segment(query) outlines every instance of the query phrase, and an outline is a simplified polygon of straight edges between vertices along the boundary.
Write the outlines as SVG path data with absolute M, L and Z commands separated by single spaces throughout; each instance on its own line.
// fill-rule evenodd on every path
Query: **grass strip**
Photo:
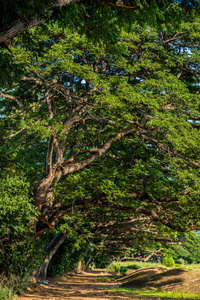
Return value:
M 114 292 L 123 292 L 135 294 L 138 296 L 153 297 L 157 297 L 167 299 L 200 299 L 200 295 L 196 294 L 184 293 L 170 292 L 166 292 L 147 290 L 141 290 L 126 288 L 105 288 L 108 289 Z

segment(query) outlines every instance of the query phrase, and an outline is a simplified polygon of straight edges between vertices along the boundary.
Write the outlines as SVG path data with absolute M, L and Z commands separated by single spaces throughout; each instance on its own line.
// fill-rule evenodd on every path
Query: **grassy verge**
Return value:
M 110 291 L 117 292 L 123 292 L 135 294 L 135 295 L 148 298 L 151 297 L 157 297 L 163 299 L 200 299 L 200 295 L 196 294 L 184 293 L 166 292 L 147 290 L 141 290 L 125 288 L 106 288 L 110 290 Z
M 28 279 L 24 277 L 24 278 L 11 274 L 9 275 L 11 276 L 6 277 L 2 275 L 1 277 L 0 275 L 0 300 L 12 300 L 14 296 L 14 294 L 18 294 L 19 295 L 23 293 L 27 286 Z
M 151 267 L 153 268 L 160 267 L 164 267 L 162 263 L 153 263 L 149 262 L 133 261 L 122 261 L 118 262 L 116 261 L 111 264 L 119 266 L 124 266 L 130 268 L 147 268 Z
M 0 285 L 0 300 L 12 300 L 13 298 L 13 291 L 7 287 L 2 287 L 4 286 Z
M 110 265 L 115 265 L 119 267 L 120 268 L 122 266 L 129 268 L 137 269 L 142 268 L 156 268 L 161 267 L 165 268 L 165 266 L 161 263 L 144 262 L 138 261 L 115 261 Z M 199 269 L 200 269 L 200 264 L 181 264 L 181 268 L 188 270 Z

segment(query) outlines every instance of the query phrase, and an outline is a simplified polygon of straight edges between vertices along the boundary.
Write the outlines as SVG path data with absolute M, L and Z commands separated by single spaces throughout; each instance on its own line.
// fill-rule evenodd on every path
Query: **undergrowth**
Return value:
M 7 277 L 2 275 L 0 277 L 0 300 L 12 300 L 14 296 L 14 294 L 18 294 L 19 295 L 23 293 L 27 286 L 27 282 L 28 282 L 27 278 L 24 277 L 23 279 L 18 276 L 11 274 Z
M 143 268 L 165 268 L 165 266 L 161 263 L 144 262 L 140 261 L 113 261 L 111 265 L 117 266 L 119 268 L 122 266 L 124 266 L 128 268 L 138 270 L 136 269 Z M 175 267 L 180 267 L 187 270 L 200 269 L 200 264 L 178 264 L 180 265 L 175 265 Z
M 1 279 L 0 286 L 0 300 L 12 300 L 13 298 L 13 290 L 7 286 L 6 285 L 4 281 L 4 280 Z
M 143 262 L 139 261 L 134 262 L 132 261 L 113 261 L 111 265 L 117 266 L 119 268 L 123 266 L 129 268 L 137 270 L 137 269 L 142 268 L 147 268 L 151 267 L 153 268 L 160 267 L 164 267 L 162 263 Z

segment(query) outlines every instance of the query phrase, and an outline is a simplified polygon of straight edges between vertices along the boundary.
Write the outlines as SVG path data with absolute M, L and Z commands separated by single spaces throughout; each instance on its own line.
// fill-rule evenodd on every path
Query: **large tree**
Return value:
M 199 122 L 199 18 L 186 22 L 183 32 L 158 31 L 151 27 L 143 29 L 136 23 L 129 32 L 123 31 L 117 44 L 110 44 L 109 49 L 101 42 L 95 44 L 86 37 L 68 29 L 62 30 L 55 24 L 43 35 L 34 28 L 32 34 L 33 42 L 37 40 L 37 46 L 41 48 L 41 54 L 36 59 L 32 51 L 23 48 L 20 38 L 15 40 L 13 50 L 15 64 L 23 66 L 23 75 L 18 83 L 12 82 L 11 86 L 1 91 L 1 121 L 2 136 L 8 148 L 16 144 L 17 150 L 12 160 L 17 166 L 17 171 L 28 175 L 32 188 L 30 192 L 34 200 L 33 204 L 40 214 L 37 218 L 37 222 L 32 221 L 27 225 L 34 231 L 33 240 L 48 231 L 52 231 L 67 214 L 69 223 L 74 211 L 80 211 L 83 216 L 94 210 L 90 218 L 100 240 L 107 236 L 107 245 L 129 243 L 134 242 L 134 232 L 142 228 L 143 233 L 152 224 L 152 233 L 157 233 L 154 224 L 159 223 L 172 229 L 183 231 L 199 228 L 198 212 L 199 208 Z M 130 226 L 120 226 L 120 220 Z M 100 223 L 95 216 L 101 216 Z M 100 208 L 104 214 L 98 212 Z

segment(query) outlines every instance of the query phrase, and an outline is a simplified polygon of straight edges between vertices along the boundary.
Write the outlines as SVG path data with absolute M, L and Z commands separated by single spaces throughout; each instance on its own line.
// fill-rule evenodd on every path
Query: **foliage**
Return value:
M 154 0 L 149 1 L 143 0 L 135 0 L 137 1 L 127 0 L 123 1 L 124 8 L 115 0 L 108 1 L 106 0 L 91 0 L 74 2 L 73 0 L 66 2 L 71 4 L 57 7 L 54 3 L 63 2 L 58 0 L 53 1 L 43 0 L 42 1 L 34 0 L 30 1 L 26 0 L 0 0 L 0 33 L 4 32 L 5 40 L 9 39 L 6 32 L 13 33 L 13 37 L 19 34 L 22 22 L 25 26 L 21 31 L 25 30 L 26 32 L 21 34 L 21 42 L 25 45 L 27 49 L 31 49 L 36 57 L 43 52 L 45 55 L 45 50 L 44 43 L 39 43 L 34 41 L 31 31 L 26 31 L 28 26 L 36 21 L 35 27 L 39 22 L 38 29 L 42 35 L 48 32 L 48 25 L 58 23 L 60 29 L 66 28 L 77 31 L 81 34 L 86 35 L 89 40 L 97 43 L 104 44 L 108 51 L 116 44 L 122 30 L 129 30 L 134 23 L 136 22 L 145 28 L 146 25 L 155 26 L 161 30 L 164 23 L 168 31 L 177 30 L 180 32 L 184 29 L 184 21 L 192 19 L 194 15 L 198 16 L 200 8 L 199 0 L 188 1 L 186 0 L 164 0 L 166 1 Z M 23 65 L 15 61 L 13 56 L 1 43 L 0 54 L 0 59 L 1 75 L 0 82 L 1 86 L 9 86 L 16 80 L 20 78 L 24 70 Z M 135 9 L 127 9 L 127 6 L 137 7 Z M 15 47 L 15 43 L 12 43 L 11 49 Z
M 164 266 L 160 263 L 150 262 L 137 261 L 135 264 L 133 261 L 126 260 L 128 261 L 113 261 L 112 264 L 115 264 L 121 267 L 127 267 L 128 269 L 132 269 L 137 270 L 141 268 L 159 268 Z
M 8 293 L 8 296 L 9 294 L 12 300 L 13 295 L 16 294 L 20 295 L 23 294 L 28 285 L 28 278 L 22 277 L 21 273 L 20 275 L 11 274 L 11 272 L 8 276 L 2 275 L 0 280 L 1 284 L 0 284 L 5 293 Z M 5 298 L 8 299 L 10 298 Z
M 59 248 L 56 252 L 51 261 L 49 265 L 48 272 L 48 276 L 52 276 L 54 277 L 62 275 L 76 268 L 79 261 L 83 256 L 87 249 L 87 243 L 80 238 L 82 237 L 75 232 L 68 237 L 68 238 Z M 54 235 L 53 234 L 49 234 L 49 238 L 50 238 Z
M 141 268 L 138 264 L 134 264 L 132 263 L 127 266 L 128 268 L 135 269 L 136 270 Z
M 2 286 L 2 284 L 0 284 L 0 300 L 12 300 L 13 298 L 13 294 L 12 290 L 6 287 Z
M 5 276 L 5 274 L 1 274 L 0 281 L 0 300 L 12 300 L 14 296 L 14 294 L 18 294 L 18 295 L 22 294 L 27 287 L 28 283 L 27 278 L 16 275 L 10 273 L 8 276 Z
M 101 251 L 103 250 L 101 246 L 100 248 L 97 248 L 97 251 L 93 251 L 96 253 L 93 254 L 94 258 L 93 256 L 92 262 L 94 262 L 96 268 L 107 268 L 110 264 L 111 256 L 110 258 L 110 253 L 109 253 L 105 251 Z
M 120 274 L 122 275 L 126 274 L 126 273 L 128 270 L 128 268 L 124 266 L 121 266 L 120 269 Z
M 139 260 L 138 263 L 144 264 L 144 260 L 148 258 L 147 264 L 155 262 L 160 261 L 163 255 L 172 256 L 175 261 L 177 267 L 187 264 L 188 268 L 191 264 L 199 264 L 199 256 L 200 238 L 198 232 L 188 232 L 190 233 L 180 234 L 180 233 L 176 235 L 176 241 L 168 244 L 162 245 L 162 249 L 157 251 L 156 250 L 151 252 L 152 256 L 149 257 L 149 253 L 149 251 L 144 249 L 138 250 L 133 248 L 128 251 L 124 251 L 124 253 L 121 253 L 117 256 L 116 254 L 116 259 L 126 259 L 125 263 L 130 267 L 131 261 L 132 259 Z
M 179 261 L 184 260 L 182 261 L 188 264 L 194 263 L 195 264 L 200 263 L 200 256 L 199 252 L 200 242 L 200 238 L 198 234 L 194 232 L 191 232 L 186 234 L 182 237 L 180 235 L 180 240 L 182 240 L 182 242 L 173 245 L 169 245 L 166 250 L 166 253 L 171 256 L 177 261 Z
M 23 1 L 3 0 L 0 4 L 0 13 L 1 25 L 9 24 L 10 20 L 14 20 L 18 18 L 26 21 L 29 18 L 48 19 L 51 15 L 51 22 L 59 21 L 62 25 L 69 26 L 71 25 L 76 26 L 76 30 L 80 28 L 86 32 L 87 32 L 91 38 L 91 31 L 93 34 L 98 31 L 98 34 L 103 36 L 100 29 L 106 34 L 104 27 L 107 27 L 107 32 L 115 33 L 114 29 L 119 28 L 133 19 L 143 23 L 153 23 L 157 25 L 161 23 L 176 24 L 181 22 L 181 17 L 187 13 L 191 14 L 199 11 L 199 0 L 188 1 L 182 0 L 181 1 L 167 0 L 163 1 L 155 0 L 148 1 L 144 0 L 139 0 L 135 1 L 125 0 L 123 4 L 125 8 L 128 6 L 136 7 L 136 10 L 126 9 L 122 9 L 121 7 L 117 7 L 116 1 L 94 1 L 89 0 L 71 4 L 60 8 L 53 7 L 52 3 L 47 0 L 43 0 L 41 1 L 35 0 L 31 2 L 27 0 Z M 114 26 L 109 20 L 114 19 Z M 118 21 L 120 26 L 116 26 Z M 113 3 L 113 6 L 107 5 Z
M 0 253 L 0 263 L 1 273 L 12 274 L 10 273 L 23 277 L 20 279 L 24 282 L 24 278 L 40 263 L 37 260 L 33 261 L 33 258 L 38 259 L 41 255 L 40 250 L 38 247 L 38 243 L 32 244 L 31 243 L 32 230 L 27 227 L 27 223 L 36 221 L 36 211 L 31 203 L 31 199 L 29 196 L 29 184 L 25 180 L 20 178 L 14 174 L 7 175 L 5 172 L 0 175 L 2 175 L 0 183 L 0 224 L 1 222 L 0 233 L 1 244 Z
M 0 299 L 3 300 L 11 300 L 13 299 L 13 295 L 11 290 L 9 289 L 0 287 Z
M 163 265 L 167 267 L 174 267 L 175 263 L 175 262 L 173 258 L 169 256 L 165 256 L 163 259 Z
M 120 263 L 114 262 L 111 264 L 109 264 L 111 265 L 107 267 L 108 273 L 109 271 L 112 275 L 116 276 L 119 272 L 122 275 L 126 274 L 127 270 L 128 272 L 128 267 L 123 265 L 120 265 Z M 138 269 L 138 266 L 135 265 L 135 269 Z
M 107 268 L 108 272 L 109 272 L 114 276 L 116 276 L 120 271 L 120 270 L 119 266 L 115 265 L 116 264 L 112 264 Z
M 9 149 L 6 162 L 6 167 L 14 166 L 18 174 L 26 174 L 30 189 L 23 181 L 9 186 L 10 179 L 3 183 L 2 218 L 9 226 L 1 228 L 6 250 L 13 261 L 6 264 L 16 269 L 24 251 L 30 257 L 36 250 L 27 251 L 31 246 L 23 236 L 28 236 L 29 230 L 26 225 L 36 214 L 29 195 L 33 195 L 35 208 L 41 213 L 34 225 L 34 239 L 58 226 L 67 233 L 71 221 L 82 238 L 87 236 L 87 242 L 98 247 L 102 245 L 102 251 L 111 253 L 123 251 L 123 247 L 152 250 L 158 250 L 162 245 L 175 239 L 176 231 L 185 231 L 195 229 L 200 226 L 198 217 L 200 188 L 199 183 L 199 84 L 199 17 L 192 18 L 184 23 L 182 32 L 168 31 L 164 25 L 162 31 L 152 27 L 144 29 L 136 23 L 128 30 L 122 30 L 115 44 L 110 42 L 109 49 L 101 42 L 94 43 L 85 35 L 68 28 L 61 30 L 57 23 L 49 26 L 43 35 L 37 28 L 31 31 L 33 43 L 44 50 L 35 58 L 34 50 L 23 48 L 21 37 L 14 39 L 14 61 L 23 67 L 23 78 L 2 90 L 0 105 L 1 112 L 0 127 L 5 142 L 1 149 Z M 65 260 L 63 253 L 60 272 L 68 270 L 69 257 Z M 13 224 L 5 218 L 7 211 Z M 7 243 L 7 239 L 15 241 L 14 245 Z M 72 257 L 77 253 L 72 246 Z M 23 244 L 24 250 L 19 242 L 21 237 Z M 5 187 L 8 183 L 9 194 Z M 15 194 L 12 190 L 17 190 L 19 194 Z M 56 272 L 52 264 L 52 272 Z

